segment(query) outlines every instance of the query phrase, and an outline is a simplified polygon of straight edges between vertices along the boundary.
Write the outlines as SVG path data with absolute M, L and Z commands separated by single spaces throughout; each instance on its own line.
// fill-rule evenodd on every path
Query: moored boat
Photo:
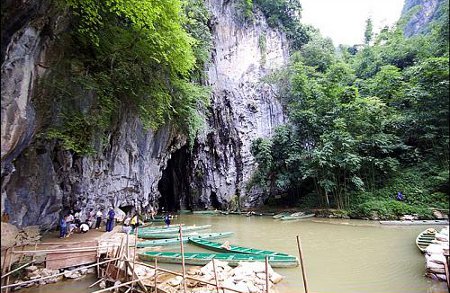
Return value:
M 192 211 L 193 214 L 203 214 L 208 215 L 215 214 L 219 214 L 219 211 L 217 210 L 198 210 L 196 211 Z
M 150 227 L 146 228 L 148 227 L 143 228 L 138 231 L 138 237 L 145 238 L 147 238 L 144 236 L 150 236 L 154 234 L 175 234 L 172 238 L 177 237 L 176 235 L 179 231 L 179 227 L 175 226 L 174 226 L 166 228 L 154 229 Z M 183 226 L 182 229 L 183 232 L 189 232 L 208 229 L 211 228 L 211 225 L 202 225 L 198 226 L 194 225 L 195 226 Z M 172 237 L 167 237 L 170 238 Z
M 449 221 L 447 220 L 396 220 L 393 221 L 379 221 L 380 224 L 387 225 L 449 225 Z
M 284 253 L 274 252 L 272 251 L 243 247 L 235 245 L 222 244 L 217 242 L 209 241 L 204 238 L 199 238 L 191 237 L 188 242 L 198 246 L 207 249 L 220 252 L 252 254 L 257 254 L 275 256 L 280 256 L 296 258 L 297 257 Z
M 282 212 L 282 213 L 277 214 L 271 217 L 275 218 L 273 219 L 277 219 L 281 218 L 285 216 L 289 216 L 291 213 L 286 212 Z
M 274 268 L 279 268 L 298 267 L 298 261 L 296 258 L 280 256 L 270 256 L 254 254 L 228 253 L 207 253 L 185 252 L 184 255 L 184 260 L 185 264 L 196 265 L 205 265 L 213 259 L 227 262 L 231 267 L 236 266 L 241 262 L 264 262 L 266 257 L 267 257 L 269 264 Z M 143 252 L 138 255 L 140 259 L 147 261 L 152 261 L 155 259 L 162 263 L 182 263 L 182 257 L 181 253 L 175 252 Z
M 416 245 L 419 249 L 421 252 L 425 252 L 426 248 L 430 245 L 435 238 L 436 230 L 433 228 L 429 228 L 419 234 L 416 239 Z
M 142 241 L 137 243 L 137 247 L 140 248 L 144 247 L 161 246 L 165 246 L 179 244 L 180 242 L 180 238 L 178 237 L 176 238 L 162 239 L 154 240 Z M 195 237 L 186 236 L 188 237 L 183 237 L 183 241 L 184 243 L 188 242 L 191 238 L 202 239 L 214 239 L 223 238 L 231 236 L 234 232 L 222 232 L 220 233 L 214 233 L 200 234 L 193 236 Z
M 287 220 L 292 220 L 303 219 L 310 218 L 315 216 L 315 214 L 302 214 L 304 215 L 299 215 L 291 216 L 293 215 L 281 217 L 280 220 L 284 221 Z

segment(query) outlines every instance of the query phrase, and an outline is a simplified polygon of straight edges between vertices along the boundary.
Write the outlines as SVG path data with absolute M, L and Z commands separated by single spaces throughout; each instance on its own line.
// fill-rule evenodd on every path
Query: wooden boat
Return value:
M 273 216 L 274 219 L 278 219 L 284 217 L 284 216 L 288 216 L 292 213 L 285 212 L 284 212 L 277 214 Z
M 387 225 L 449 225 L 449 221 L 447 220 L 404 220 L 402 221 L 379 221 L 380 224 Z
M 209 241 L 204 238 L 198 238 L 192 237 L 194 238 L 189 238 L 189 242 L 197 246 L 211 250 L 220 252 L 252 254 L 257 254 L 274 256 L 295 257 L 288 254 L 264 250 L 249 248 L 233 245 L 229 245 L 226 247 L 222 244 L 217 242 Z
M 150 234 L 140 235 L 139 238 L 150 239 L 162 239 L 175 238 L 179 237 L 179 234 L 177 233 L 153 233 L 155 234 Z M 203 234 L 201 234 L 196 231 L 194 231 L 190 233 L 183 233 L 183 237 L 195 237 Z
M 173 226 L 172 227 L 156 229 L 147 228 L 143 228 L 138 231 L 138 237 L 143 238 L 149 238 L 144 236 L 150 236 L 156 234 L 173 234 L 176 236 L 170 237 L 167 238 L 172 238 L 177 237 L 176 234 L 179 233 L 179 227 Z M 184 232 L 189 232 L 208 229 L 211 228 L 211 225 L 205 225 L 197 226 L 193 225 L 195 226 L 186 226 L 182 228 L 183 233 Z
M 145 222 L 164 222 L 164 218 L 157 218 L 151 219 L 151 218 L 144 221 Z
M 194 211 L 191 213 L 196 214 L 204 214 L 206 215 L 217 214 L 220 212 L 217 210 L 202 210 L 200 211 Z
M 161 246 L 175 245 L 180 243 L 180 239 L 178 236 L 177 238 L 161 239 L 155 240 L 151 240 L 139 242 L 137 243 L 137 247 L 140 248 L 144 247 Z M 221 233 L 216 233 L 198 234 L 193 237 L 183 237 L 183 242 L 185 243 L 194 238 L 197 239 L 214 239 L 223 238 L 231 236 L 234 232 L 223 232 Z
M 241 262 L 264 262 L 266 255 L 257 254 L 223 253 L 207 253 L 185 252 L 184 257 L 185 264 L 196 265 L 205 265 L 213 259 L 227 262 L 231 266 L 236 266 Z M 181 253 L 175 252 L 144 252 L 137 255 L 141 260 L 148 261 L 154 261 L 155 258 L 161 263 L 182 263 L 182 257 Z M 280 256 L 267 256 L 269 264 L 274 268 L 279 268 L 298 267 L 298 261 L 296 258 Z
M 438 232 L 435 229 L 431 228 L 429 228 L 419 234 L 416 239 L 416 244 L 419 249 L 421 252 L 425 252 L 426 248 L 430 245 L 435 238 L 435 234 Z
M 293 215 L 289 216 L 285 216 L 280 218 L 280 220 L 284 221 L 287 220 L 292 220 L 303 219 L 310 218 L 315 216 L 315 214 L 303 214 L 305 215 L 291 216 Z

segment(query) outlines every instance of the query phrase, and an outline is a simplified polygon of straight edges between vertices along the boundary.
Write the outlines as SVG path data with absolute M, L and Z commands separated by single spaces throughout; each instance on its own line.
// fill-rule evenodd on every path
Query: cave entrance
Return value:
M 166 170 L 163 170 L 162 176 L 158 184 L 158 189 L 161 194 L 159 201 L 159 207 L 160 211 L 169 211 L 173 212 L 182 209 L 189 209 L 191 208 L 189 192 L 189 174 L 191 173 L 190 168 L 190 154 L 187 146 L 185 146 L 173 153 L 167 164 Z
M 211 204 L 214 209 L 221 209 L 222 207 L 219 201 L 216 193 L 215 192 L 211 192 L 210 196 L 210 200 Z

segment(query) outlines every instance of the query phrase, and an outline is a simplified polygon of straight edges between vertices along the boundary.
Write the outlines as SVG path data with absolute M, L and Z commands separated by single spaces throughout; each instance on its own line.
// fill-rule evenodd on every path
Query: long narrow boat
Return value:
M 151 240 L 139 242 L 137 243 L 137 247 L 139 248 L 146 247 L 159 246 L 163 246 L 179 244 L 180 243 L 180 239 L 178 236 L 177 238 L 161 239 L 155 240 Z M 189 240 L 193 238 L 200 239 L 216 239 L 223 238 L 231 236 L 234 232 L 224 232 L 220 233 L 216 233 L 200 234 L 196 235 L 193 237 L 187 236 L 189 237 L 183 237 L 183 242 L 185 243 L 189 241 Z
M 305 214 L 307 215 L 291 216 L 285 216 L 280 218 L 280 220 L 284 221 L 288 220 L 292 220 L 303 219 L 310 218 L 315 216 L 315 214 Z
M 429 228 L 419 234 L 416 239 L 416 244 L 419 249 L 421 252 L 425 252 L 426 248 L 430 245 L 435 238 L 436 230 L 432 228 Z
M 197 246 L 211 250 L 226 253 L 235 253 L 254 254 L 258 254 L 272 256 L 278 256 L 291 257 L 295 258 L 296 257 L 285 253 L 282 253 L 265 250 L 256 249 L 252 248 L 248 248 L 235 245 L 230 245 L 226 246 L 220 243 L 206 240 L 205 238 L 197 238 L 193 237 L 189 238 L 189 242 Z
M 177 233 L 155 233 L 151 234 L 139 235 L 139 238 L 150 239 L 161 239 L 176 238 L 180 235 Z M 198 235 L 203 235 L 195 231 L 194 231 L 187 233 L 183 233 L 183 237 L 195 237 Z
M 449 225 L 449 221 L 447 220 L 403 220 L 399 221 L 379 221 L 380 224 L 387 225 L 434 225 Z
M 184 255 L 184 260 L 185 264 L 196 265 L 205 265 L 213 259 L 227 262 L 231 266 L 236 266 L 241 262 L 264 262 L 267 256 L 270 265 L 275 268 L 279 268 L 298 267 L 298 261 L 296 258 L 280 256 L 271 256 L 250 254 L 220 253 L 207 253 L 185 252 Z M 182 257 L 181 253 L 175 252 L 144 252 L 137 255 L 141 260 L 150 261 L 157 259 L 161 263 L 182 263 Z
M 215 214 L 219 214 L 219 211 L 217 210 L 199 210 L 197 211 L 192 211 L 193 214 L 203 214 L 208 215 Z
M 150 229 L 144 228 L 139 230 L 138 233 L 138 237 L 143 238 L 150 238 L 153 234 L 153 236 L 157 234 L 173 234 L 176 236 L 168 237 L 166 238 L 173 238 L 177 237 L 176 235 L 179 231 L 179 227 L 169 227 L 171 228 L 155 229 Z M 208 229 L 212 226 L 210 225 L 204 225 L 200 226 L 187 226 L 182 228 L 183 233 L 184 232 L 189 232 L 203 230 Z M 155 238 L 157 237 L 153 237 L 151 238 Z
M 282 212 L 282 213 L 277 214 L 273 216 L 273 219 L 277 219 L 281 218 L 285 216 L 289 216 L 291 213 L 286 212 Z

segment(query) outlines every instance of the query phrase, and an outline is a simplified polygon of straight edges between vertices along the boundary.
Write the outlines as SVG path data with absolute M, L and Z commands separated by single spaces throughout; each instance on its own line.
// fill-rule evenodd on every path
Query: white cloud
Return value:
M 367 18 L 371 17 L 374 25 L 374 32 L 378 32 L 383 27 L 387 25 L 391 26 L 399 19 L 403 5 L 404 0 L 300 0 L 302 7 L 302 23 L 310 24 L 319 29 L 322 35 L 330 37 L 335 45 L 343 44 L 350 45 L 363 43 L 365 24 Z

